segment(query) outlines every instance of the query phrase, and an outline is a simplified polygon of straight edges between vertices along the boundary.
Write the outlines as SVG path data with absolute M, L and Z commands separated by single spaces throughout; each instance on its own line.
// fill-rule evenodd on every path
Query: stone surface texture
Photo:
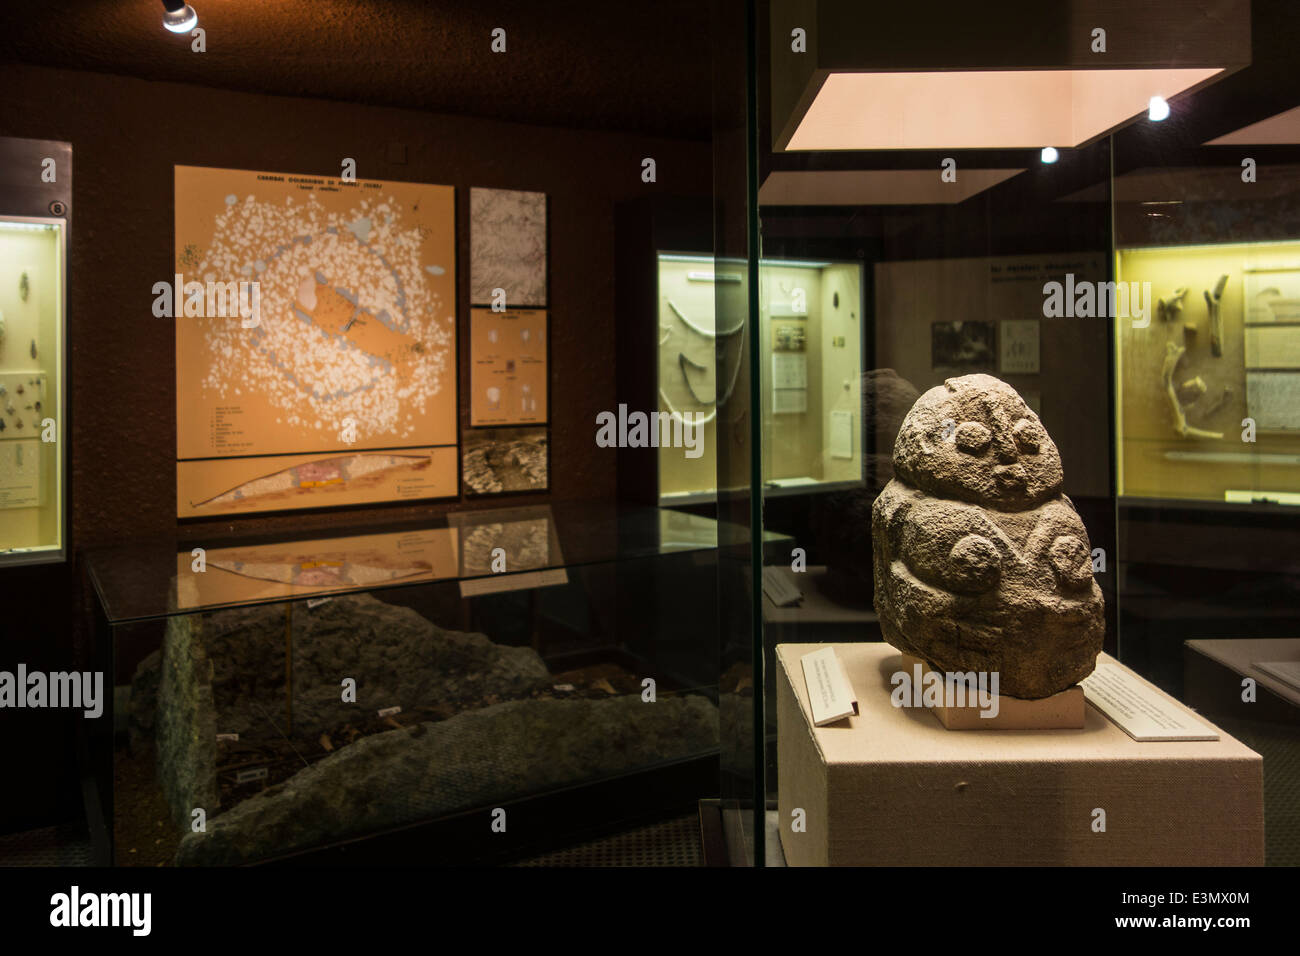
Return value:
M 174 822 L 183 829 L 190 826 L 192 809 L 201 808 L 210 816 L 221 806 L 216 774 L 216 713 L 213 699 L 212 666 L 204 648 L 194 616 L 169 617 L 164 641 L 160 675 L 157 679 L 157 703 L 153 726 L 158 778 Z
M 530 700 L 512 701 L 361 739 L 211 820 L 205 833 L 187 833 L 178 849 L 176 864 L 235 864 L 474 807 L 486 807 L 529 794 L 652 766 L 659 762 L 706 753 L 718 747 L 718 711 L 707 698 L 695 695 L 644 702 L 638 694 L 599 700 Z
M 1089 536 L 1070 500 L 1062 493 L 1063 473 L 1059 452 L 1034 412 L 1009 385 L 987 374 L 954 377 L 921 395 L 903 422 L 893 450 L 894 476 L 871 509 L 876 604 L 886 641 L 948 672 L 998 671 L 1001 694 L 1028 700 L 1046 697 L 1072 686 L 1092 672 L 1104 638 L 1104 599 L 1093 577 Z
M 214 663 L 212 684 L 217 716 L 217 732 L 248 734 L 269 731 L 268 720 L 281 732 L 303 741 L 314 741 L 320 734 L 355 719 L 358 709 L 371 713 L 382 708 L 457 701 L 494 694 L 504 699 L 527 696 L 535 687 L 548 685 L 550 672 L 534 649 L 496 644 L 485 635 L 440 628 L 411 608 L 395 606 L 364 594 L 334 598 L 313 608 L 299 601 L 288 616 L 285 603 L 213 612 L 202 617 L 204 651 Z M 356 680 L 357 703 L 341 701 L 341 682 L 346 677 Z M 286 652 L 292 656 L 292 694 L 287 694 Z M 286 628 L 293 636 L 286 642 Z

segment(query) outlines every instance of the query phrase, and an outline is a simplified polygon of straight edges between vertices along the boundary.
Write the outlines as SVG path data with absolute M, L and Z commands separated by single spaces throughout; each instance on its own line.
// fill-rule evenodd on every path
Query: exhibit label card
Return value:
M 804 655 L 801 660 L 815 726 L 824 726 L 857 714 L 859 709 L 856 697 L 834 647 L 830 645 Z
M 1212 728 L 1198 720 L 1189 710 L 1150 687 L 1118 663 L 1101 657 L 1094 672 L 1080 683 L 1088 703 L 1100 711 L 1135 740 L 1142 742 L 1177 741 L 1215 741 L 1220 735 Z
M 175 271 L 155 286 L 154 314 L 173 316 L 176 327 L 177 423 L 177 515 L 186 517 L 452 496 L 458 492 L 456 367 L 454 189 L 448 186 L 175 166 Z
M 495 310 L 475 307 L 471 312 L 471 426 L 536 424 L 547 421 L 547 312 L 543 310 Z
M 1000 364 L 1001 372 L 1011 374 L 1038 374 L 1040 370 L 1040 328 L 1038 320 L 1003 320 L 1000 325 Z

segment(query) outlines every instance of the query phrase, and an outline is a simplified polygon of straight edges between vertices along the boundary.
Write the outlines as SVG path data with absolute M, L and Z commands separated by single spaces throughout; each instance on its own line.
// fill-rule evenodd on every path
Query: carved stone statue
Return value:
M 1070 687 L 1092 672 L 1105 634 L 1102 592 L 1093 578 L 1090 539 L 1070 500 L 1062 493 L 1063 473 L 1059 452 L 1036 415 L 1011 386 L 987 374 L 955 377 L 921 395 L 904 420 L 894 446 L 894 477 L 873 504 L 872 519 L 875 604 L 886 641 L 945 672 L 998 671 L 1003 695 L 1026 699 L 1044 698 Z

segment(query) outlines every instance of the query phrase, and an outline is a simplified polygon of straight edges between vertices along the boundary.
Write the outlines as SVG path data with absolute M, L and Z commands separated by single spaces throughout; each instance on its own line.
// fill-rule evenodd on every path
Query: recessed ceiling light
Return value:
M 1041 161 L 1046 164 L 1056 163 L 1059 158 L 1059 153 L 1056 148 L 1049 146 L 1043 148 L 1041 152 Z
M 1151 88 L 1160 89 L 1166 96 L 1195 88 L 1223 71 L 1217 68 L 1177 69 L 1092 69 L 900 72 L 833 72 L 826 76 L 790 136 L 786 150 L 831 150 L 1032 148 L 1044 142 L 1058 142 L 1075 149 L 1142 114 L 1144 107 L 1151 108 Z
M 197 14 L 191 6 L 183 0 L 163 0 L 163 5 L 165 9 L 163 24 L 168 31 L 176 33 L 187 33 L 197 26 L 198 20 Z
M 1152 121 L 1157 122 L 1162 121 L 1170 115 L 1170 108 L 1168 103 L 1164 98 L 1157 95 L 1150 98 L 1148 106 L 1148 118 Z

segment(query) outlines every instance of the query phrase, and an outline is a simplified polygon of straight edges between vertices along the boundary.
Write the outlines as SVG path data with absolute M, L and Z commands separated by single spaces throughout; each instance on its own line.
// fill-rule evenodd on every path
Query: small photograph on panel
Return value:
M 462 451 L 462 468 L 465 491 L 467 495 L 484 495 L 545 490 L 549 487 L 548 472 L 548 433 L 545 427 L 503 428 L 469 429 L 464 432 Z
M 994 369 L 996 336 L 993 322 L 975 321 L 932 322 L 931 344 L 932 348 L 932 368 L 937 369 L 970 370 L 989 370 Z

